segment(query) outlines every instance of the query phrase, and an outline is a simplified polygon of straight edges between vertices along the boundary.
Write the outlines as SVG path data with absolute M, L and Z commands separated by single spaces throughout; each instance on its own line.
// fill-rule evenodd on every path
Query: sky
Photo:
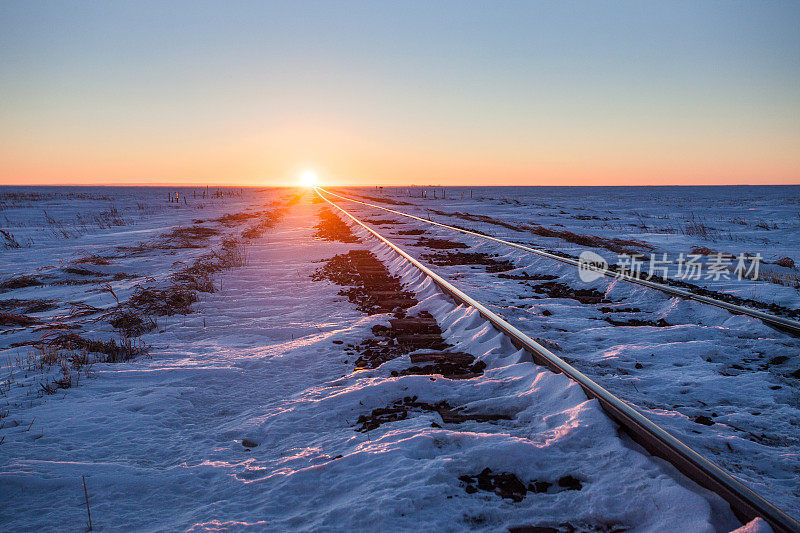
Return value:
M 0 5 L 0 184 L 174 184 L 293 185 L 304 171 L 315 171 L 323 184 L 388 185 L 627 185 L 800 184 L 800 2 L 682 1 L 659 2 L 415 1 L 394 2 L 140 1 L 86 2 L 4 0 Z

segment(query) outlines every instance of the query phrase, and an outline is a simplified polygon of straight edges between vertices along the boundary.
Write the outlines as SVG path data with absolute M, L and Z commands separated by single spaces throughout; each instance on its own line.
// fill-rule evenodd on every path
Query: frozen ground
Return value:
M 506 529 L 526 525 L 593 531 L 728 531 L 737 525 L 727 506 L 627 440 L 576 385 L 529 362 L 470 310 L 456 307 L 405 265 L 371 242 L 348 244 L 314 239 L 319 206 L 307 195 L 292 203 L 294 190 L 222 191 L 221 196 L 196 197 L 199 191 L 183 190 L 179 203 L 167 203 L 164 190 L 96 189 L 40 196 L 4 196 L 2 227 L 21 247 L 1 250 L 3 281 L 32 275 L 42 284 L 5 288 L 0 295 L 7 311 L 35 318 L 34 324 L 1 325 L 0 530 L 83 529 L 86 518 L 81 476 L 85 476 L 95 530 L 420 530 Z M 531 332 L 561 344 L 565 358 L 595 365 L 611 386 L 628 393 L 662 423 L 709 449 L 727 442 L 746 459 L 740 475 L 790 505 L 796 505 L 789 483 L 797 477 L 794 384 L 774 368 L 720 375 L 745 348 L 769 350 L 779 343 L 796 352 L 796 341 L 752 323 L 614 284 L 606 293 L 678 324 L 641 336 L 639 328 L 599 325 L 590 308 L 577 302 L 520 298 L 524 283 L 466 266 L 441 269 Z M 373 250 L 437 320 L 453 350 L 472 353 L 488 365 L 484 375 L 466 381 L 389 373 L 409 365 L 408 355 L 373 370 L 356 371 L 341 347 L 369 338 L 375 325 L 388 323 L 386 315 L 365 316 L 339 294 L 340 287 L 310 279 L 323 260 L 356 247 Z M 239 259 L 220 268 L 197 300 L 171 316 L 155 316 L 156 327 L 136 338 L 150 353 L 119 363 L 97 362 L 69 372 L 81 381 L 48 394 L 42 389 L 63 372 L 34 362 L 45 354 L 29 343 L 66 330 L 86 338 L 122 341 L 120 331 L 103 318 L 148 287 L 171 292 L 182 273 L 265 219 L 270 225 L 241 244 Z M 358 417 L 408 397 L 431 404 L 444 400 L 468 413 L 503 415 L 508 419 L 446 423 L 437 412 L 417 412 L 367 432 L 355 431 Z M 485 469 L 552 486 L 516 502 L 487 491 L 467 492 L 461 476 L 475 476 Z M 789 444 L 753 442 L 731 428 L 735 420 L 744 425 L 769 422 Z M 721 404 L 712 427 L 687 421 L 704 399 Z M 518 254 L 507 256 L 528 270 L 543 269 L 571 282 L 573 274 L 554 265 L 536 265 Z M 213 228 L 202 238 L 176 238 L 175 227 Z M 655 346 L 660 347 L 637 373 L 627 368 Z M 732 378 L 736 387 L 756 387 L 746 395 L 730 394 Z M 405 236 L 410 249 L 420 254 L 431 251 Z M 91 253 L 109 263 L 82 262 Z M 718 359 L 705 364 L 700 356 L 712 352 Z M 686 405 L 671 407 L 673 393 Z M 750 531 L 769 529 L 755 522 Z M 734 457 L 723 450 L 715 459 Z M 751 413 L 759 401 L 761 416 Z
M 618 252 L 613 249 L 576 244 L 560 238 L 537 235 L 528 230 L 514 231 L 503 225 L 466 220 L 455 215 L 485 216 L 517 226 L 539 227 L 559 232 L 635 241 L 642 244 L 621 245 L 623 250 L 663 259 L 663 253 L 672 264 L 668 267 L 669 277 L 676 277 L 678 256 L 696 254 L 704 264 L 716 253 L 737 258 L 741 254 L 762 257 L 759 281 L 738 282 L 732 271 L 716 280 L 703 269 L 700 280 L 690 282 L 743 297 L 758 299 L 796 308 L 800 307 L 800 276 L 796 268 L 774 264 L 787 258 L 800 264 L 800 186 L 729 187 L 580 187 L 380 188 L 351 189 L 356 193 L 413 204 L 406 207 L 419 215 L 439 221 L 475 227 L 492 234 L 530 242 L 542 248 L 577 255 L 582 250 L 591 249 L 606 258 L 610 264 L 618 262 Z M 734 270 L 737 262 L 734 258 L 729 269 Z M 425 198 L 417 197 L 424 192 Z
M 642 408 L 643 413 L 794 516 L 800 516 L 800 395 L 800 340 L 753 319 L 608 278 L 586 283 L 580 280 L 574 267 L 353 203 L 341 203 L 428 264 L 433 261 L 440 272 L 534 338 L 544 339 L 546 346 L 618 396 Z M 589 248 L 560 239 L 533 234 L 524 225 L 541 225 L 580 234 L 640 240 L 653 245 L 653 251 L 673 256 L 703 245 L 728 253 L 760 253 L 767 261 L 786 256 L 800 259 L 800 187 L 757 188 L 688 188 L 597 189 L 569 188 L 486 188 L 472 189 L 450 187 L 433 199 L 433 189 L 426 188 L 426 197 L 420 199 L 421 189 L 359 189 L 341 190 L 394 209 L 546 249 L 577 255 L 588 248 L 614 261 L 615 254 L 601 247 Z M 800 297 L 796 288 L 764 281 L 700 280 L 692 283 L 766 303 L 777 302 L 791 309 L 800 309 Z M 448 254 L 461 252 L 485 254 L 498 261 L 510 261 L 510 270 L 499 272 L 467 260 L 461 265 L 443 265 Z M 731 236 L 714 240 L 677 232 L 693 215 L 714 226 L 714 232 Z M 419 238 L 443 238 L 466 244 L 469 248 L 433 249 Z M 639 217 L 663 227 L 661 233 L 640 229 Z M 459 213 L 491 217 L 491 221 L 465 220 Z M 777 227 L 767 230 L 753 225 L 766 219 Z M 545 279 L 510 279 L 524 274 Z M 748 230 L 741 230 L 740 220 L 748 220 Z M 580 291 L 570 297 L 564 289 Z M 521 227 L 516 230 L 497 222 Z

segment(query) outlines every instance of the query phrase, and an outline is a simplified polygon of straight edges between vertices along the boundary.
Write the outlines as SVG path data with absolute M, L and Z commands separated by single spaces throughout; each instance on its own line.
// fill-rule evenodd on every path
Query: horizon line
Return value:
M 443 188 L 454 187 L 489 187 L 493 188 L 502 187 L 582 187 L 741 187 L 774 186 L 800 186 L 800 180 L 795 183 L 730 183 L 726 184 L 714 183 L 682 184 L 617 184 L 613 185 L 591 184 L 562 184 L 558 185 L 540 184 L 521 185 L 517 184 L 484 185 L 466 184 L 420 184 L 402 185 L 377 183 L 373 184 L 340 184 L 318 185 L 318 187 L 323 187 L 335 188 L 339 187 L 362 188 L 382 187 L 403 188 L 414 188 L 437 187 Z M 0 183 L 0 187 L 86 187 L 109 188 L 119 187 L 188 188 L 204 188 L 208 187 L 221 188 L 246 188 L 250 189 L 265 188 L 306 188 L 298 184 L 287 185 L 265 184 L 261 185 L 251 184 L 223 184 L 201 183 L 196 184 L 178 183 L 137 183 L 110 184 L 78 183 L 43 183 L 33 184 L 11 183 Z

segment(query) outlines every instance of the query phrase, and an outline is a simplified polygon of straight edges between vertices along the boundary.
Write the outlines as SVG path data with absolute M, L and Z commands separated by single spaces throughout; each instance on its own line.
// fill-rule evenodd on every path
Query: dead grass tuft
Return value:
M 0 281 L 0 290 L 10 290 L 34 286 L 42 286 L 43 284 L 39 279 L 32 275 L 19 275 L 15 276 L 12 276 Z
M 103 355 L 98 361 L 106 363 L 119 363 L 130 360 L 143 355 L 149 355 L 149 346 L 142 341 L 136 341 L 124 336 L 119 343 L 113 339 L 104 340 L 88 339 L 72 332 L 53 332 L 43 337 L 41 341 L 34 346 L 40 355 L 39 359 L 43 364 L 51 366 L 64 360 L 68 360 L 74 369 L 78 369 L 90 360 L 85 356 L 90 353 Z
M 769 230 L 779 229 L 779 227 L 775 222 L 771 223 L 767 221 L 761 220 L 755 224 L 755 228 L 756 227 L 760 229 Z
M 708 256 L 715 255 L 718 253 L 717 251 L 704 246 L 695 246 L 691 248 L 691 254 Z
M 11 327 L 25 327 L 42 323 L 41 319 L 18 313 L 0 312 L 0 326 Z
M 179 270 L 172 275 L 170 285 L 162 288 L 137 286 L 133 294 L 126 302 L 122 303 L 117 299 L 117 307 L 105 316 L 111 325 L 129 337 L 137 337 L 156 328 L 156 321 L 151 317 L 160 316 L 185 315 L 191 313 L 191 305 L 199 300 L 197 292 L 214 292 L 213 275 L 221 270 L 245 266 L 247 262 L 247 244 L 239 239 L 225 238 L 219 248 L 197 258 L 191 264 Z M 107 287 L 107 291 L 117 298 L 113 290 Z
M 148 355 L 149 348 L 143 341 L 135 341 L 127 337 L 123 337 L 119 344 L 113 339 L 105 340 L 87 339 L 73 332 L 63 333 L 59 332 L 45 336 L 36 347 L 50 363 L 59 359 L 57 354 L 61 351 L 92 353 L 101 354 L 105 356 L 100 360 L 104 362 L 115 363 L 127 361 L 142 355 Z M 70 354 L 70 362 L 74 365 L 81 362 L 81 358 L 73 359 L 74 354 Z
M 213 279 L 213 274 L 225 269 L 246 266 L 247 260 L 247 244 L 237 239 L 224 239 L 221 248 L 198 258 L 190 265 L 175 273 L 172 277 L 174 283 L 186 289 L 201 292 L 214 292 Z
M 72 319 L 95 314 L 99 313 L 103 311 L 103 309 L 81 302 L 70 302 L 70 309 L 68 315 Z
M 159 241 L 163 248 L 172 249 L 199 248 L 205 246 L 210 238 L 220 234 L 220 230 L 203 226 L 176 227 L 171 231 L 160 236 Z
M 133 311 L 119 310 L 110 315 L 109 323 L 116 329 L 120 331 L 125 337 L 138 337 L 145 333 L 151 331 L 157 327 L 156 321 L 151 316 L 143 317 Z
M 257 213 L 247 213 L 243 213 L 227 214 L 212 221 L 217 222 L 227 226 L 232 226 L 236 225 L 241 224 L 251 219 L 260 217 Z
M 642 250 L 653 250 L 654 246 L 646 242 L 632 239 L 604 238 L 599 236 L 578 234 L 565 230 L 557 230 L 540 226 L 534 226 L 531 230 L 534 234 L 546 237 L 552 237 L 561 239 L 571 243 L 589 247 L 604 248 L 619 254 L 639 255 L 643 255 Z
M 10 249 L 17 249 L 22 247 L 13 234 L 10 232 L 0 229 L 0 244 L 2 244 L 3 248 Z
M 48 374 L 53 367 L 57 367 L 60 371 L 57 377 L 48 376 L 38 383 L 42 394 L 53 394 L 60 389 L 68 389 L 79 384 L 81 370 L 85 370 L 87 376 L 94 363 L 118 363 L 128 361 L 140 356 L 149 356 L 149 346 L 142 342 L 123 337 L 118 344 L 115 339 L 103 340 L 88 339 L 71 332 L 51 332 L 43 337 L 41 341 L 33 345 L 35 351 L 33 357 L 29 356 L 29 368 Z
M 141 242 L 132 246 L 117 246 L 116 250 L 120 252 L 127 257 L 132 257 L 146 255 L 156 250 L 172 250 L 181 249 L 202 248 L 208 245 L 208 242 L 212 237 L 221 234 L 220 230 L 203 226 L 189 226 L 187 227 L 177 227 L 147 242 Z
M 262 237 L 265 232 L 275 226 L 280 220 L 285 212 L 284 208 L 267 211 L 260 214 L 258 218 L 258 222 L 242 232 L 242 238 L 250 240 L 256 239 Z
M 0 311 L 5 311 L 10 312 L 14 311 L 26 314 L 44 312 L 57 308 L 56 302 L 53 300 L 41 299 L 7 299 L 3 300 L 0 300 Z
M 800 291 L 800 274 L 796 271 L 778 271 L 767 268 L 763 268 L 759 274 L 759 278 L 768 282 L 793 288 L 796 290 Z
M 693 213 L 691 217 L 681 229 L 682 235 L 696 236 L 706 240 L 716 241 L 721 239 L 721 233 L 716 229 L 707 225 L 702 217 L 695 217 Z
M 90 254 L 74 261 L 73 260 L 73 264 L 81 264 L 104 265 L 110 265 L 111 261 L 104 257 L 94 254 Z
M 86 269 L 80 267 L 70 266 L 63 269 L 65 273 L 76 275 L 85 276 L 102 276 L 102 274 L 97 272 Z
M 138 287 L 131 298 L 128 300 L 127 305 L 135 310 L 148 315 L 165 316 L 171 316 L 177 314 L 189 314 L 191 305 L 198 300 L 197 295 L 193 291 L 177 285 L 174 285 L 164 289 Z

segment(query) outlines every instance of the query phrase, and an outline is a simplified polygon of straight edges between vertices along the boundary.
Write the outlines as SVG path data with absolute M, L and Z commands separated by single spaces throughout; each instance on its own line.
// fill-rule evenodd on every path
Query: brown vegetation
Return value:
M 41 320 L 37 318 L 22 314 L 5 312 L 0 312 L 0 326 L 9 327 L 25 327 L 38 324 L 41 324 Z
M 81 264 L 104 265 L 110 265 L 111 261 L 104 257 L 94 254 L 89 254 L 72 262 L 75 264 Z
M 515 265 L 510 261 L 503 259 L 497 259 L 497 256 L 479 252 L 448 252 L 446 253 L 431 253 L 422 255 L 421 259 L 428 261 L 437 266 L 474 265 L 481 265 L 486 266 L 486 271 L 492 273 L 506 272 L 515 268 Z
M 32 275 L 18 275 L 14 276 L 11 276 L 0 281 L 0 291 L 4 291 L 34 286 L 40 286 L 44 284 L 36 277 Z
M 319 211 L 320 222 L 315 227 L 315 237 L 321 239 L 331 241 L 337 241 L 347 243 L 355 243 L 361 241 L 352 232 L 349 226 L 345 223 L 326 206 Z
M 418 401 L 417 395 L 397 400 L 387 407 L 373 409 L 369 415 L 360 415 L 356 423 L 361 425 L 355 431 L 364 432 L 371 431 L 387 423 L 407 419 L 410 413 L 416 413 L 435 412 L 439 414 L 443 423 L 462 423 L 468 421 L 487 422 L 501 420 L 511 420 L 510 416 L 502 414 L 490 414 L 468 413 L 461 410 L 452 408 L 446 401 L 440 401 L 434 404 Z
M 421 237 L 416 243 L 415 246 L 423 246 L 428 248 L 441 250 L 452 249 L 465 249 L 470 247 L 463 243 L 440 238 L 433 238 Z
M 46 299 L 11 299 L 0 300 L 0 311 L 18 311 L 26 314 L 42 312 L 48 311 L 56 308 L 57 306 L 55 301 Z

